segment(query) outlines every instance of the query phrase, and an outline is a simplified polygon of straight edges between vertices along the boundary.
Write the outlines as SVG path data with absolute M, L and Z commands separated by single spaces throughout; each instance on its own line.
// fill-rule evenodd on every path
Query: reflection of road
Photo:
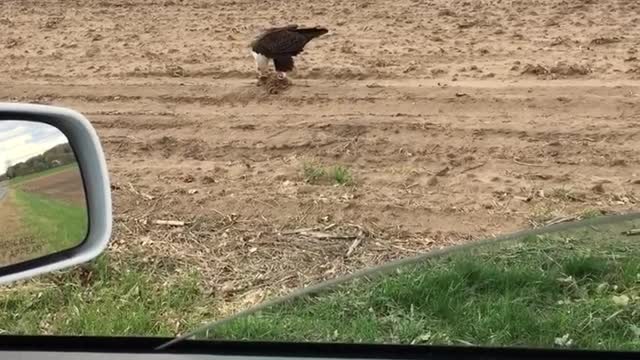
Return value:
M 0 182 L 0 202 L 6 195 L 8 190 L 7 189 L 7 183 L 5 182 Z

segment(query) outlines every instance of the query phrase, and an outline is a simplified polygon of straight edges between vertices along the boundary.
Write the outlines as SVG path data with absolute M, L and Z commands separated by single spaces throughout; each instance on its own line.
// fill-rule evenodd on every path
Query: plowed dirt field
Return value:
M 174 264 L 176 269 L 198 269 L 210 288 L 236 306 L 259 301 L 272 294 L 434 248 L 522 229 L 607 212 L 624 212 L 638 208 L 640 181 L 640 4 L 636 1 L 541 0 L 537 1 L 414 0 L 378 1 L 115 1 L 4 1 L 0 15 L 0 84 L 0 100 L 62 104 L 84 113 L 97 129 L 106 152 L 113 185 L 115 225 L 111 254 L 140 253 L 145 261 Z M 260 28 L 288 23 L 326 26 L 331 33 L 311 42 L 296 62 L 297 72 L 290 75 L 293 86 L 275 96 L 256 86 L 255 69 L 247 44 Z M 314 177 L 341 165 L 346 185 Z M 154 224 L 155 219 L 185 221 L 184 227 Z

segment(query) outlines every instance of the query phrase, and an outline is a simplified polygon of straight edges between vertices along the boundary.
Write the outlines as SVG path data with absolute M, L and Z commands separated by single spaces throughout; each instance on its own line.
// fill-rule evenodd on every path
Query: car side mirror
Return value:
M 0 103 L 0 284 L 23 279 L 73 266 L 93 259 L 106 248 L 111 234 L 112 222 L 111 193 L 105 157 L 96 132 L 84 116 L 72 110 L 54 106 L 13 103 Z

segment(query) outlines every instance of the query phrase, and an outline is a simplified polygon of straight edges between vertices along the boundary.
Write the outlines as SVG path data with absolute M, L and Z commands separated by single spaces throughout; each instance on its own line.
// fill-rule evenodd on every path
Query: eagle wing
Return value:
M 269 33 L 282 30 L 294 30 L 298 28 L 298 25 L 294 24 L 289 24 L 291 25 L 288 25 L 280 27 L 275 27 L 269 28 L 264 31 L 263 30 L 263 34 Z
M 252 50 L 271 58 L 282 56 L 293 56 L 297 55 L 301 52 L 308 41 L 308 38 L 302 34 L 293 31 L 298 26 L 295 25 L 282 28 L 277 28 L 274 30 L 266 32 L 252 43 Z

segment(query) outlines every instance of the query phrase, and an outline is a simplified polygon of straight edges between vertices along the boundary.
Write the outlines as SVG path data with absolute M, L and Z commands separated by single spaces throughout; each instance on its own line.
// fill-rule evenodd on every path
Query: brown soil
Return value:
M 143 261 L 175 265 L 175 269 L 198 269 L 216 298 L 235 308 L 260 301 L 269 295 L 431 249 L 582 215 L 587 211 L 618 212 L 637 209 L 640 174 L 640 111 L 637 50 L 640 45 L 640 5 L 637 1 L 529 0 L 507 2 L 447 0 L 418 2 L 410 0 L 386 1 L 282 2 L 243 0 L 230 2 L 133 0 L 84 2 L 8 0 L 3 3 L 0 28 L 6 39 L 1 49 L 0 99 L 50 103 L 71 107 L 84 113 L 96 127 L 105 148 L 114 188 L 115 230 L 110 251 L 115 254 L 139 254 Z M 288 90 L 273 95 L 256 85 L 254 64 L 246 45 L 261 27 L 291 23 L 328 26 L 331 33 L 313 41 L 296 61 L 298 69 Z M 354 182 L 348 186 L 306 184 L 302 168 L 307 160 L 350 168 Z M 183 228 L 152 224 L 157 219 L 187 221 Z
M 46 196 L 55 199 L 63 201 L 80 206 L 86 206 L 86 197 L 84 191 L 83 183 L 81 175 L 77 168 L 54 173 L 50 175 L 36 178 L 20 185 L 20 187 L 26 191 Z

